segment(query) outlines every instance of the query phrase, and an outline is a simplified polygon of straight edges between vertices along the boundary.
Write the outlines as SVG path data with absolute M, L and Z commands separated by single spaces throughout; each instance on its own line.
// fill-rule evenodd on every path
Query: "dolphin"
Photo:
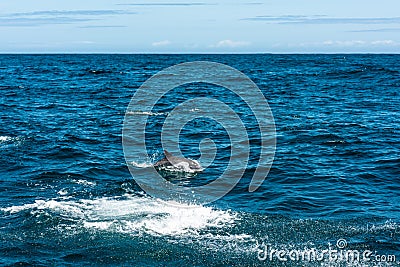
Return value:
M 164 151 L 164 158 L 163 158 L 152 165 L 157 169 L 165 169 L 175 171 L 191 172 L 191 173 L 204 171 L 203 170 L 203 169 L 199 163 L 195 160 L 179 157 L 174 156 L 169 152 L 165 150 Z

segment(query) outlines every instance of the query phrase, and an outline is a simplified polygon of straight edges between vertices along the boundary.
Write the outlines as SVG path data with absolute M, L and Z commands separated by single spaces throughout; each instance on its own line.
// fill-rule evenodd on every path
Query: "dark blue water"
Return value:
M 395 255 L 400 261 L 400 55 L 0 55 L 0 265 L 55 265 L 84 266 L 92 265 L 151 266 L 320 266 L 321 262 L 281 261 L 261 261 L 257 258 L 261 241 L 283 249 L 326 248 L 344 238 L 347 242 L 347 248 L 361 251 L 370 250 L 379 255 Z M 172 206 L 150 197 L 137 185 L 129 172 L 122 148 L 122 127 L 126 109 L 137 88 L 158 71 L 175 64 L 199 60 L 207 60 L 229 65 L 249 76 L 259 87 L 268 101 L 274 116 L 277 138 L 275 160 L 268 176 L 257 192 L 249 193 L 247 189 L 260 153 L 259 130 L 250 131 L 251 158 L 247 169 L 240 182 L 228 195 L 210 205 Z M 219 88 L 194 84 L 171 91 L 162 98 L 149 117 L 146 143 L 153 162 L 162 156 L 160 136 L 163 122 L 175 105 L 194 97 L 208 96 L 228 103 L 246 123 L 247 130 L 254 128 L 251 110 L 238 98 Z M 218 150 L 213 164 L 201 174 L 187 179 L 178 179 L 178 183 L 189 186 L 208 183 L 225 170 L 231 150 L 225 129 L 214 121 L 205 119 L 187 123 L 181 134 L 181 150 L 185 156 L 195 158 L 200 155 L 199 144 L 203 138 L 213 138 Z M 364 266 L 397 266 L 396 263 L 380 263 L 368 261 Z M 331 266 L 348 266 L 349 262 L 331 262 Z M 139 106 L 136 115 L 142 116 Z

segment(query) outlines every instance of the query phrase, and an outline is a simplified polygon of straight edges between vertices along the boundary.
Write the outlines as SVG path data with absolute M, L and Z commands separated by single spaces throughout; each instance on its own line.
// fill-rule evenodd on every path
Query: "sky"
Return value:
M 0 0 L 0 53 L 355 53 L 400 53 L 400 1 L 396 0 L 273 0 L 261 1 L 257 0 L 243 1 L 198 0 L 190 1 L 156 0 L 152 1 L 134 0 Z

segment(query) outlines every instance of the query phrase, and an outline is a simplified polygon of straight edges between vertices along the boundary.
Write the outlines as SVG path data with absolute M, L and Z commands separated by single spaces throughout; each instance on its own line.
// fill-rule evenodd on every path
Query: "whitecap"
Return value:
M 131 165 L 138 168 L 146 168 L 151 167 L 154 165 L 150 162 L 137 162 L 133 161 L 132 160 Z
M 168 114 L 166 113 L 161 113 L 153 112 L 137 111 L 129 111 L 125 113 L 128 115 L 141 115 L 154 116 L 158 116 Z
M 80 179 L 78 180 L 72 180 L 77 184 L 87 186 L 95 186 L 96 184 L 95 182 L 91 182 L 86 180 Z
M 13 139 L 12 138 L 8 136 L 0 136 L 0 143 L 3 142 L 9 141 Z
M 92 229 L 106 231 L 116 231 L 116 232 L 136 235 L 147 234 L 158 236 L 199 236 L 202 230 L 213 228 L 223 228 L 232 226 L 238 218 L 237 215 L 229 211 L 225 211 L 199 205 L 190 205 L 186 204 L 172 205 L 148 197 L 126 196 L 123 198 L 101 198 L 89 200 L 68 201 L 52 200 L 38 200 L 31 204 L 27 204 L 19 206 L 13 206 L 0 209 L 4 212 L 12 214 L 24 211 L 29 211 L 35 213 L 42 211 L 49 211 L 62 217 L 67 217 L 87 229 Z
M 65 189 L 62 189 L 57 192 L 58 194 L 58 195 L 62 196 L 66 196 L 68 193 L 69 192 Z

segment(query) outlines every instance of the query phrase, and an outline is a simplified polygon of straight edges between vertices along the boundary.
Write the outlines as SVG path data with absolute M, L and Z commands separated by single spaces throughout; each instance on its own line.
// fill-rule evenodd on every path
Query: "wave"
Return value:
M 95 186 L 96 184 L 96 182 L 92 182 L 82 179 L 75 180 L 74 178 L 73 182 L 80 185 L 89 186 Z
M 314 248 L 320 252 L 344 237 L 350 249 L 363 251 L 367 249 L 381 253 L 391 253 L 400 247 L 395 238 L 388 238 L 399 231 L 399 224 L 393 221 L 379 222 L 370 219 L 359 221 L 359 219 L 340 221 L 304 219 L 292 219 L 281 216 L 269 216 L 224 210 L 198 205 L 188 205 L 162 202 L 146 196 L 125 195 L 118 197 L 104 197 L 78 200 L 64 199 L 38 200 L 33 203 L 8 207 L 0 209 L 9 219 L 24 219 L 24 236 L 28 234 L 27 229 L 32 229 L 35 239 L 40 230 L 40 236 L 59 235 L 66 241 L 74 240 L 78 237 L 85 239 L 88 233 L 110 244 L 100 249 L 103 254 L 105 249 L 124 247 L 129 242 L 128 249 L 134 247 L 138 253 L 146 253 L 146 249 L 163 249 L 167 253 L 173 253 L 184 248 L 193 265 L 206 266 L 213 264 L 204 264 L 205 260 L 221 262 L 226 260 L 230 265 L 247 266 L 257 266 L 269 263 L 277 265 L 277 261 L 260 261 L 257 257 L 265 244 L 277 249 L 302 250 Z M 313 261 L 304 266 L 322 266 L 320 262 Z M 88 257 L 94 252 L 82 250 L 76 250 Z M 378 243 L 368 241 L 370 235 L 374 235 L 373 240 L 383 240 Z M 288 262 L 288 266 L 298 266 L 300 262 Z M 377 266 L 372 262 L 365 262 L 364 266 Z M 170 260 L 170 256 L 161 256 L 160 260 Z M 334 264 L 333 266 L 349 266 L 345 263 Z M 384 266 L 398 266 L 390 263 Z
M 0 136 L 0 143 L 3 142 L 9 141 L 13 139 L 12 138 L 8 136 Z
M 9 145 L 14 146 L 18 146 L 22 144 L 25 139 L 22 137 L 16 137 L 4 136 L 0 136 L 0 145 L 4 145 L 7 146 Z
M 154 163 L 155 163 L 157 158 L 161 156 L 160 155 L 158 152 L 156 152 L 142 159 L 139 160 L 141 161 L 133 161 L 129 163 L 134 167 L 139 168 L 147 168 L 152 167 Z
M 162 113 L 153 112 L 137 111 L 129 111 L 125 113 L 128 115 L 140 115 L 155 116 L 166 115 L 169 113 L 160 112 Z
M 140 168 L 148 168 L 153 166 L 153 163 L 149 162 L 138 162 L 132 161 L 131 164 L 132 165 L 135 167 Z
M 136 235 L 149 234 L 155 236 L 197 236 L 201 235 L 201 231 L 210 228 L 221 228 L 230 227 L 237 220 L 237 216 L 233 213 L 228 211 L 224 211 L 198 205 L 191 205 L 162 202 L 148 197 L 140 197 L 127 195 L 121 198 L 100 198 L 91 200 L 85 199 L 73 201 L 61 201 L 56 199 L 48 200 L 37 200 L 33 203 L 3 208 L 1 210 L 6 213 L 13 214 L 27 211 L 32 214 L 44 213 L 49 212 L 63 218 L 67 218 L 74 221 L 76 225 L 88 229 L 93 229 L 101 231 L 108 231 Z

